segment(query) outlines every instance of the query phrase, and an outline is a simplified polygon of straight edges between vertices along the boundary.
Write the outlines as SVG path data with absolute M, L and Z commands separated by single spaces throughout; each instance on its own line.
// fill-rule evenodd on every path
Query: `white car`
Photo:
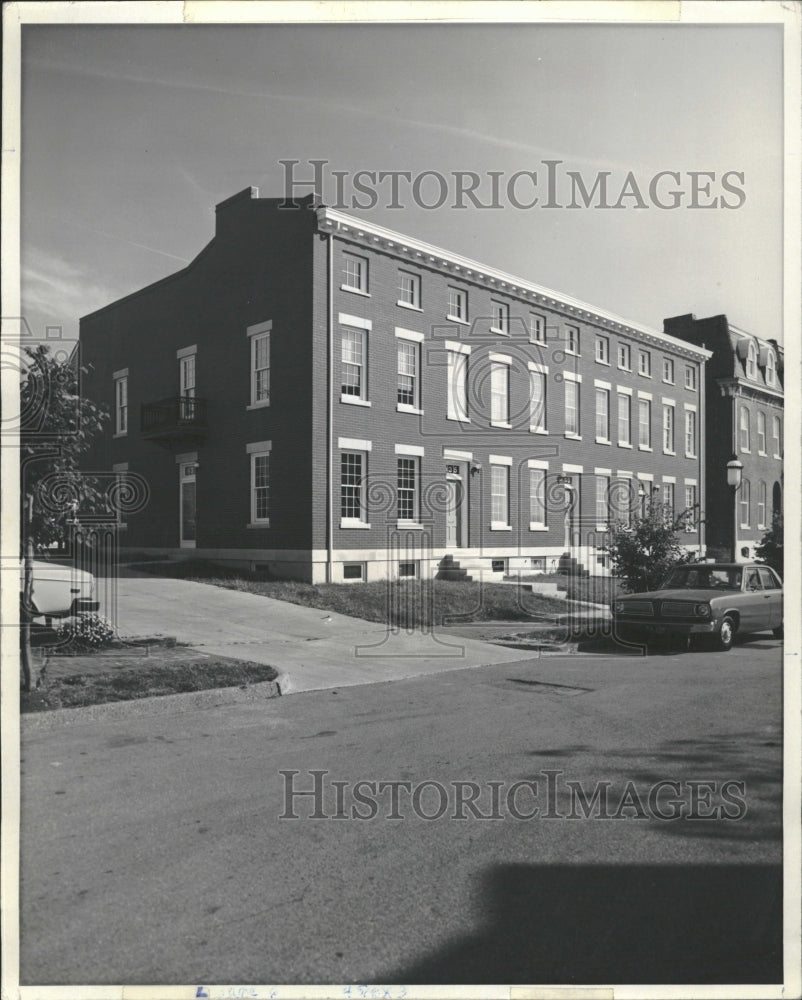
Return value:
M 66 566 L 40 560 L 33 560 L 33 577 L 32 612 L 35 617 L 60 618 L 72 616 L 87 612 L 97 612 L 100 604 L 95 598 L 95 579 L 91 573 L 71 566 Z M 22 598 L 24 588 L 24 566 L 20 566 L 20 594 Z

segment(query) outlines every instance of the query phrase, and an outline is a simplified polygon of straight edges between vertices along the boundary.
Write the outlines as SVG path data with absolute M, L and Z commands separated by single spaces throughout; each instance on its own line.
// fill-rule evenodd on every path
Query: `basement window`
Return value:
M 343 565 L 343 579 L 346 581 L 363 581 L 365 578 L 365 563 L 347 563 Z
M 399 562 L 398 569 L 398 575 L 399 579 L 415 579 L 419 576 L 418 569 L 419 565 L 418 561 L 405 561 Z

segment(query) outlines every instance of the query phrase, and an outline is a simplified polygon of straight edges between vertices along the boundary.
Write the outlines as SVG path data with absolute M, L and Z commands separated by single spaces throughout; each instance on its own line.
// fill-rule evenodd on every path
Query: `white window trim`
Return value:
M 613 387 L 611 383 L 603 380 L 594 379 L 594 387 L 611 391 Z
M 418 343 L 422 343 L 425 338 L 423 333 L 399 327 L 395 327 L 394 334 L 396 338 Z
M 340 402 L 350 405 L 371 407 L 371 402 L 368 397 L 368 358 L 371 347 L 370 342 L 370 326 L 365 326 L 363 322 L 359 325 L 344 323 L 341 327 L 349 327 L 359 330 L 363 333 L 362 346 L 361 374 L 362 378 L 361 391 L 364 395 L 356 396 L 340 392 Z M 343 329 L 341 328 L 339 346 L 339 366 L 346 364 L 342 360 L 342 339 Z
M 508 366 L 512 366 L 512 357 L 507 355 L 501 354 L 494 352 L 489 352 L 488 357 L 489 361 L 497 363 L 504 364 Z
M 495 326 L 491 320 L 490 332 L 509 337 L 510 333 L 509 329 L 510 323 L 510 305 L 499 300 L 495 300 L 491 299 L 491 312 L 495 312 L 495 307 L 500 305 L 502 314 L 506 322 L 507 329 Z
M 631 387 L 616 385 L 616 392 L 620 394 L 625 395 L 632 397 L 634 395 L 633 390 Z
M 458 288 L 457 286 L 447 286 L 447 293 L 453 291 L 459 293 L 462 297 L 465 308 L 466 317 L 460 317 L 447 312 L 446 318 L 450 321 L 466 325 L 470 325 L 467 317 L 468 315 L 468 294 L 467 290 Z M 451 296 L 447 295 L 447 300 Z
M 471 354 L 471 346 L 458 341 L 444 341 L 444 349 L 447 351 L 469 355 Z
M 528 362 L 527 366 L 529 371 L 547 375 L 549 374 L 549 366 L 544 364 L 533 362 Z
M 512 357 L 494 352 L 489 352 L 488 359 L 491 364 L 499 364 L 507 367 L 506 398 L 508 416 L 510 413 L 510 398 L 511 394 L 510 373 L 512 362 Z M 498 421 L 492 419 L 492 371 L 491 374 L 491 413 L 490 426 L 505 429 L 511 429 L 513 425 L 508 421 Z
M 254 363 L 255 357 L 255 342 L 254 338 L 265 335 L 270 336 L 268 357 L 270 361 L 270 351 L 272 347 L 272 319 L 262 323 L 246 327 L 246 336 L 249 340 L 250 350 L 250 401 L 245 410 L 261 409 L 270 405 L 270 394 L 268 389 L 268 396 L 267 400 L 255 401 L 256 384 Z M 268 363 L 268 372 L 271 367 Z
M 663 375 L 662 380 L 664 384 L 675 385 L 676 383 L 676 365 L 673 359 L 663 357 Z M 672 376 L 671 378 L 666 378 L 665 373 L 666 365 L 667 361 L 671 364 Z
M 176 358 L 177 360 L 194 355 L 198 353 L 197 349 L 197 345 L 192 345 L 187 347 L 176 350 Z
M 562 372 L 562 377 L 564 381 L 570 381 L 580 383 L 583 381 L 582 374 L 568 371 Z
M 399 280 L 402 274 L 412 278 L 413 280 L 413 299 L 417 298 L 417 304 L 414 302 L 406 302 L 398 298 L 396 305 L 400 307 L 416 311 L 422 312 L 423 310 L 420 304 L 422 300 L 422 279 L 419 273 L 402 268 L 398 268 Z
M 652 393 L 644 391 L 639 389 L 637 393 L 638 399 L 645 399 L 651 401 L 654 399 Z
M 367 440 L 355 439 L 344 437 L 338 437 L 338 449 L 348 451 L 361 451 L 370 452 L 372 449 L 372 440 Z
M 503 456 L 490 454 L 488 458 L 488 463 L 492 465 L 504 465 L 510 467 L 513 465 L 513 460 L 511 456 Z
M 450 449 L 443 447 L 442 456 L 445 460 L 462 461 L 473 461 L 473 454 L 472 452 Z
M 362 273 L 364 277 L 364 282 L 365 288 L 347 285 L 344 280 L 340 285 L 340 289 L 346 291 L 365 296 L 370 298 L 369 287 L 369 262 L 368 258 L 362 256 L 345 250 L 342 255 L 343 263 L 343 272 L 346 271 L 345 263 L 347 258 L 357 259 L 363 263 Z
M 594 342 L 594 356 L 595 363 L 611 367 L 610 354 L 610 338 L 600 335 L 596 335 Z M 606 342 L 606 346 L 607 360 L 602 359 L 596 355 L 596 349 L 602 340 Z
M 113 381 L 114 401 L 114 422 L 115 430 L 112 438 L 121 438 L 127 436 L 130 423 L 129 389 L 128 383 L 129 377 L 129 368 L 124 368 L 113 373 L 112 377 Z M 120 411 L 118 399 L 118 386 L 121 381 L 126 381 L 126 430 L 119 430 L 119 417 Z
M 248 442 L 245 447 L 250 460 L 250 510 L 247 528 L 270 528 L 270 517 L 259 519 L 255 517 L 255 495 L 254 480 L 255 458 L 266 455 L 270 456 L 272 449 L 272 441 Z
M 395 455 L 399 456 L 416 457 L 423 457 L 425 453 L 424 446 L 397 444 L 395 443 L 394 450 Z
M 581 344 L 581 330 L 579 325 L 572 323 L 563 325 L 566 332 L 565 342 L 567 346 L 563 349 L 565 354 L 575 357 L 581 357 L 581 350 L 573 350 L 570 346 L 570 339 L 567 334 L 568 329 L 576 332 L 576 342 L 579 347 Z
M 338 313 L 338 325 L 354 327 L 368 330 L 372 330 L 372 320 L 344 313 Z
M 632 349 L 631 345 L 624 345 L 618 344 L 616 352 L 618 370 L 630 372 L 632 371 Z M 628 354 L 629 360 L 628 364 L 622 364 L 620 358 L 620 346 L 624 346 L 628 347 Z
M 562 468 L 563 473 L 569 473 L 584 474 L 584 467 L 581 465 L 572 464 L 568 463 L 563 463 Z

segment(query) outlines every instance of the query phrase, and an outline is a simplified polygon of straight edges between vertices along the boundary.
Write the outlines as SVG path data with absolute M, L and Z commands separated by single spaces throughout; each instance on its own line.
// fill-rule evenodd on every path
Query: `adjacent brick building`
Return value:
M 729 323 L 725 314 L 698 320 L 690 314 L 664 320 L 664 329 L 669 334 L 712 350 L 713 354 L 706 366 L 706 492 L 707 498 L 706 537 L 709 555 L 740 560 L 754 558 L 756 545 L 771 525 L 773 512 L 783 510 L 783 350 L 776 340 L 761 339 Z M 727 485 L 726 464 L 730 458 L 737 458 L 743 465 L 741 486 L 735 490 Z
M 704 451 L 705 363 L 711 352 L 668 324 L 665 332 L 647 328 L 498 270 L 306 200 L 293 209 L 250 188 L 218 205 L 215 237 L 187 268 L 81 319 L 80 339 L 87 394 L 113 411 L 113 428 L 88 457 L 87 468 L 138 472 L 150 485 L 149 505 L 125 524 L 121 540 L 125 550 L 198 556 L 266 569 L 278 576 L 318 581 L 457 574 L 453 565 L 488 576 L 516 569 L 549 569 L 572 558 L 592 572 L 606 571 L 599 547 L 607 524 L 656 496 L 676 510 L 705 507 Z M 689 523 L 686 546 L 704 554 L 704 524 Z

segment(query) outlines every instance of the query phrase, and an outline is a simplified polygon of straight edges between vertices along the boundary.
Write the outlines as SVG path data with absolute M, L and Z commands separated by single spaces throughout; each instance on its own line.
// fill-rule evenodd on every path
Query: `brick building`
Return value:
M 713 354 L 706 366 L 706 488 L 707 502 L 706 537 L 709 555 L 721 558 L 753 559 L 755 547 L 771 524 L 773 511 L 783 511 L 783 351 L 777 341 L 758 338 L 729 323 L 725 314 L 698 320 L 691 314 L 664 320 L 666 333 L 712 350 Z M 743 464 L 741 485 L 735 490 L 727 485 L 726 463 L 733 456 Z
M 631 323 L 587 304 L 430 245 L 305 200 L 293 209 L 250 188 L 216 206 L 216 236 L 186 268 L 81 319 L 82 362 L 92 364 L 83 389 L 113 412 L 113 428 L 93 449 L 86 468 L 137 472 L 150 484 L 149 505 L 125 523 L 120 539 L 125 551 L 192 555 L 266 569 L 276 576 L 332 582 L 468 572 L 489 578 L 514 569 L 550 569 L 572 558 L 593 573 L 606 570 L 598 549 L 607 525 L 656 496 L 676 510 L 704 507 L 704 421 L 707 350 L 686 338 Z M 704 553 L 704 526 L 689 524 L 686 546 Z

